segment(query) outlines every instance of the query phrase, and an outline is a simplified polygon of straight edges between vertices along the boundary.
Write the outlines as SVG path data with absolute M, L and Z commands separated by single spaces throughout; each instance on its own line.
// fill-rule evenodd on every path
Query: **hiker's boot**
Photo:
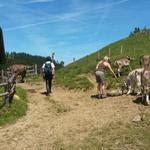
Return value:
M 107 95 L 105 94 L 103 94 L 101 95 L 102 99 L 107 97 Z
M 98 99 L 102 99 L 102 94 L 98 94 Z

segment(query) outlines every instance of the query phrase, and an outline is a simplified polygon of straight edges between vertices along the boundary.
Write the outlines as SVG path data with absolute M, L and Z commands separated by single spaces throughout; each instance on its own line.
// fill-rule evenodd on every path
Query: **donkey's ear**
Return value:
M 140 73 L 142 72 L 135 71 L 135 76 L 142 74 Z

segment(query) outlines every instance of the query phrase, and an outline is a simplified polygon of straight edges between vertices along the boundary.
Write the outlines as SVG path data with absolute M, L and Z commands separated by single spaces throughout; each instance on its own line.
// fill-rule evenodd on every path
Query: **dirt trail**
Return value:
M 85 138 L 92 129 L 97 128 L 101 128 L 110 123 L 120 121 L 124 123 L 131 121 L 134 116 L 141 113 L 141 105 L 134 104 L 135 97 L 131 96 L 123 96 L 119 97 L 107 98 L 103 100 L 99 100 L 91 98 L 91 94 L 96 94 L 96 90 L 87 92 L 77 91 L 69 91 L 65 89 L 58 87 L 54 87 L 51 96 L 47 97 L 42 93 L 45 91 L 45 87 L 43 83 L 35 84 L 29 84 L 25 83 L 20 86 L 28 90 L 28 110 L 26 115 L 13 124 L 4 126 L 0 128 L 0 150 L 9 150 L 16 149 L 14 150 L 29 149 L 36 150 L 40 149 L 45 150 L 55 149 L 54 147 L 57 143 L 58 140 L 62 141 L 66 145 L 73 142 L 75 143 Z

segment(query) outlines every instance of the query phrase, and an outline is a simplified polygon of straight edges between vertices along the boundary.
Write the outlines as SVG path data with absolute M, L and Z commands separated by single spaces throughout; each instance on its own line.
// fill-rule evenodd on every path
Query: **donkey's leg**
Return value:
M 147 91 L 146 96 L 146 102 L 149 106 L 150 103 L 149 98 L 149 93 Z
M 118 68 L 117 73 L 118 73 L 118 77 L 122 76 L 121 75 L 121 68 Z

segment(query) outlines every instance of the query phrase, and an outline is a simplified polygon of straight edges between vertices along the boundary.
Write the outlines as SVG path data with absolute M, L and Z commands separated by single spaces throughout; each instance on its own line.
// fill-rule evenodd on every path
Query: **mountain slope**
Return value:
M 136 34 L 126 38 L 113 43 L 103 48 L 98 51 L 75 62 L 70 64 L 64 68 L 58 71 L 56 75 L 56 82 L 61 85 L 63 85 L 70 88 L 81 88 L 85 89 L 85 90 L 93 87 L 92 83 L 86 78 L 87 74 L 93 74 L 94 77 L 95 67 L 98 61 L 99 60 L 105 56 L 105 55 L 110 56 L 111 60 L 111 65 L 117 59 L 124 57 L 129 56 L 133 57 L 135 59 L 131 64 L 132 69 L 139 68 L 140 68 L 139 63 L 139 57 L 144 54 L 150 54 L 150 34 L 142 33 L 136 33 Z M 124 67 L 123 71 L 123 75 L 121 78 L 115 79 L 112 76 L 108 70 L 107 74 L 108 86 L 110 87 L 114 86 L 115 83 L 115 86 L 117 82 L 119 84 L 124 80 L 125 80 L 127 73 L 128 75 L 129 69 Z

